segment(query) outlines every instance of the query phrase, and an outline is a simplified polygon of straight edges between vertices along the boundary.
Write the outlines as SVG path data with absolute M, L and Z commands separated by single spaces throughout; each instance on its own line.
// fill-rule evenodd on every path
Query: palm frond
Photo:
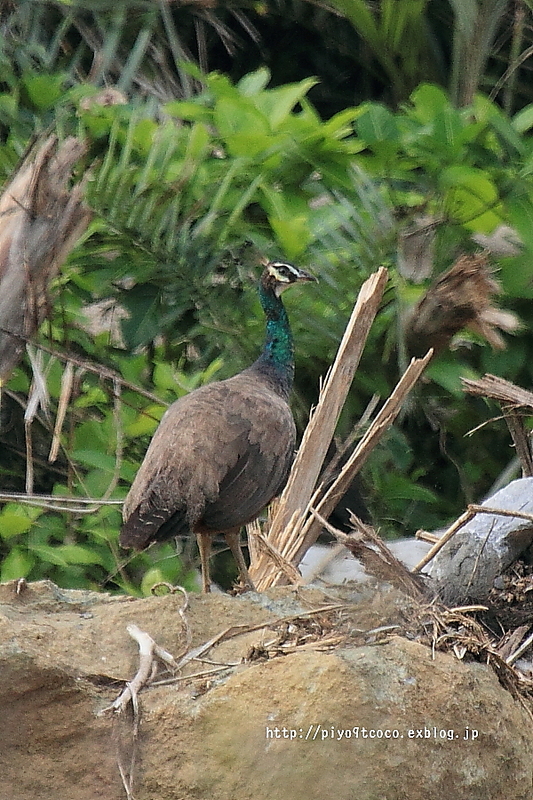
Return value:
M 234 51 L 238 40 L 238 30 L 257 40 L 257 31 L 243 10 L 228 11 L 206 8 L 203 3 L 192 3 L 183 8 L 177 4 L 150 0 L 127 0 L 117 3 L 113 0 L 78 0 L 74 3 L 33 0 L 20 0 L 3 12 L 0 30 L 0 49 L 19 71 L 42 68 L 50 71 L 66 69 L 71 79 L 88 81 L 98 86 L 116 85 L 123 93 L 139 92 L 154 96 L 161 100 L 189 96 L 198 87 L 185 67 L 189 62 L 206 69 L 212 68 L 208 62 L 207 53 L 213 39 L 220 42 L 230 53 Z

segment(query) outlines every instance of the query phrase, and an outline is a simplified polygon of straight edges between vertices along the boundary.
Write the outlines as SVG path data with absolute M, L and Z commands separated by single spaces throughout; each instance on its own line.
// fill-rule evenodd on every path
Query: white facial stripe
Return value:
M 297 279 L 299 274 L 297 270 L 290 264 L 283 262 L 272 262 L 269 266 L 269 272 L 274 278 L 280 282 L 285 283 L 290 283 L 291 281 L 289 277 L 277 269 L 282 266 L 286 271 L 290 271 L 294 276 L 295 279 Z

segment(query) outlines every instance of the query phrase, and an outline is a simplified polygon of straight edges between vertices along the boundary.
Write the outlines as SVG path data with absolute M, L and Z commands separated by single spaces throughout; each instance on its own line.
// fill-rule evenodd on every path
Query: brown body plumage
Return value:
M 252 588 L 239 543 L 239 528 L 254 519 L 282 489 L 292 462 L 296 435 L 293 417 L 287 401 L 292 381 L 292 342 L 284 309 L 279 298 L 282 290 L 296 281 L 315 280 L 309 274 L 290 265 L 274 262 L 266 266 L 262 277 L 260 295 L 267 318 L 267 340 L 261 357 L 250 367 L 232 378 L 204 386 L 175 402 L 166 412 L 152 440 L 123 507 L 124 524 L 120 539 L 121 545 L 141 549 L 153 542 L 191 531 L 197 535 L 202 563 L 203 590 L 208 592 L 210 583 L 208 566 L 211 538 L 215 533 L 223 533 L 237 561 L 242 581 Z

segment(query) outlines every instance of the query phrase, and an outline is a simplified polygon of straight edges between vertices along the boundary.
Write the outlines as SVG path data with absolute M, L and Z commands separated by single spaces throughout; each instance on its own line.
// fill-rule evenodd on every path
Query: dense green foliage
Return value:
M 119 501 L 125 494 L 166 404 L 203 382 L 233 374 L 254 359 L 261 345 L 264 324 L 254 289 L 259 256 L 288 258 L 313 270 L 320 280 L 319 288 L 295 293 L 286 300 L 297 348 L 295 412 L 301 430 L 317 396 L 319 379 L 331 362 L 361 283 L 382 262 L 392 270 L 390 284 L 338 429 L 344 437 L 357 421 L 373 394 L 387 396 L 405 365 L 404 314 L 426 287 L 409 281 L 398 267 L 400 234 L 422 213 L 435 220 L 434 275 L 449 267 L 460 252 L 476 250 L 472 235 L 492 233 L 501 223 L 516 229 L 524 243 L 520 254 L 496 262 L 507 305 L 521 316 L 525 326 L 503 352 L 493 352 L 477 335 L 465 334 L 457 350 L 443 354 L 365 470 L 364 486 L 377 523 L 390 535 L 439 526 L 489 489 L 511 459 L 508 436 L 501 422 L 466 436 L 494 412 L 461 392 L 460 378 L 489 371 L 530 386 L 533 343 L 530 336 L 533 259 L 532 109 L 517 90 L 505 111 L 488 95 L 460 89 L 454 60 L 445 80 L 441 71 L 425 69 L 432 56 L 423 33 L 434 26 L 428 3 L 381 3 L 378 17 L 365 2 L 334 3 L 344 14 L 344 34 L 365 39 L 386 76 L 397 75 L 384 104 L 383 91 L 371 92 L 357 105 L 338 104 L 336 114 L 319 114 L 312 100 L 319 85 L 314 77 L 277 74 L 274 86 L 265 67 L 233 80 L 221 72 L 201 73 L 176 37 L 177 22 L 143 2 L 129 4 L 136 12 L 124 28 L 128 4 L 118 4 L 112 15 L 105 3 L 55 4 L 20 3 L 10 19 L 17 36 L 2 41 L 3 76 L 0 97 L 0 172 L 6 181 L 32 135 L 54 129 L 63 137 L 74 134 L 87 140 L 88 151 L 75 179 L 88 175 L 86 198 L 95 215 L 87 233 L 69 257 L 54 288 L 54 314 L 38 339 L 57 355 L 44 353 L 40 367 L 48 387 L 49 405 L 38 412 L 32 426 L 35 491 L 111 501 L 98 506 L 66 510 L 8 502 L 0 511 L 0 579 L 49 577 L 64 586 L 119 587 L 130 592 L 145 591 L 158 579 L 186 583 L 191 554 L 186 550 L 180 563 L 171 543 L 127 561 L 118 551 Z M 30 389 L 33 367 L 25 360 L 5 388 L 2 403 L 0 478 L 5 490 L 24 491 L 25 481 L 23 412 Z M 75 357 L 72 391 L 58 461 L 49 466 L 47 456 L 68 355 Z M 469 19 L 456 14 L 455 42 L 447 43 L 460 62 L 472 21 L 487 3 L 464 3 L 473 11 Z M 84 307 L 105 300 L 108 320 L 94 334 L 82 320 Z M 116 105 L 100 105 L 98 89 L 111 78 L 125 94 Z M 501 14 L 493 2 L 492 39 L 487 18 L 485 65 Z M 90 72 L 90 31 L 99 44 L 99 68 Z M 156 44 L 166 53 L 159 76 L 152 60 Z M 221 36 L 222 19 L 210 16 L 203 21 Z M 408 54 L 413 29 L 419 47 Z M 182 56 L 177 68 L 167 52 Z M 429 73 L 436 83 L 419 82 Z

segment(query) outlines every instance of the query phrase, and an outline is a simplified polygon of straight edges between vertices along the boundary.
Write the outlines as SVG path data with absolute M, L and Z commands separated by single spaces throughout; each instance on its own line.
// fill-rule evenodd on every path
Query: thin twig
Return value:
M 266 620 L 253 626 L 245 625 L 239 625 L 231 626 L 220 632 L 206 642 L 195 648 L 180 659 L 177 665 L 177 671 L 191 661 L 198 659 L 214 646 L 219 643 L 251 632 L 282 623 L 290 622 L 294 620 L 314 616 L 321 613 L 328 613 L 335 610 L 346 608 L 346 603 L 335 603 L 329 605 L 290 615 L 273 620 Z
M 520 518 L 533 522 L 533 514 L 516 510 L 510 510 L 499 508 L 495 508 L 474 504 L 469 504 L 467 508 L 477 513 L 486 514 L 490 514 L 498 516 L 504 516 Z
M 85 485 L 84 479 L 76 465 L 72 460 L 69 455 L 68 449 L 64 449 L 64 456 L 70 469 L 75 477 L 76 481 L 80 488 L 85 490 L 88 495 L 89 493 Z M 26 401 L 15 392 L 5 389 L 5 394 L 21 406 L 25 411 L 28 405 Z M 51 433 L 52 429 L 50 424 L 48 418 L 37 416 L 37 418 L 42 426 Z M 47 460 L 45 464 L 50 469 L 50 465 Z M 39 463 L 37 459 L 33 461 Z
M 413 597 L 420 597 L 425 593 L 425 588 L 420 578 L 412 575 L 402 562 L 398 560 L 371 526 L 365 525 L 351 512 L 350 517 L 350 522 L 354 529 L 353 533 L 347 534 L 337 529 L 321 516 L 315 509 L 311 509 L 312 514 L 318 521 L 323 526 L 361 562 L 366 572 L 381 580 L 385 580 L 396 586 Z
M 425 531 L 426 530 L 418 529 L 415 534 L 415 539 L 429 543 L 434 544 L 439 541 L 440 537 L 436 534 Z
M 33 491 L 34 480 L 33 461 L 32 422 L 25 420 L 24 422 L 26 457 L 26 467 L 25 488 L 27 493 L 31 494 Z
M 123 505 L 123 499 L 114 499 L 102 500 L 94 498 L 87 498 L 63 496 L 18 493 L 0 492 L 0 502 L 6 501 L 11 502 L 15 502 L 36 507 L 42 507 L 52 510 L 63 511 L 80 514 L 92 514 L 101 507 L 107 505 Z
M 460 529 L 475 516 L 475 513 L 468 508 L 447 530 L 439 540 L 439 541 L 434 544 L 426 554 L 411 570 L 414 573 L 420 572 L 434 557 L 442 548 L 455 534 Z
M 102 497 L 103 501 L 108 500 L 118 484 L 122 462 L 123 448 L 124 439 L 121 410 L 121 385 L 117 378 L 113 378 L 113 419 L 116 436 L 115 453 L 115 461 L 113 473 L 109 484 Z
M 469 578 L 464 592 L 467 597 L 477 574 L 479 563 L 484 552 L 486 546 L 494 528 L 495 520 L 493 519 L 485 536 L 480 546 L 477 550 Z
M 77 366 L 102 378 L 112 380 L 116 379 L 122 387 L 130 390 L 157 404 L 168 407 L 170 404 L 151 392 L 137 385 L 126 380 L 117 372 L 103 365 L 94 363 L 68 353 L 64 353 L 56 349 L 35 342 L 34 340 L 22 335 L 8 330 L 0 326 L 0 333 L 8 335 L 25 343 L 31 343 L 36 349 L 53 356 L 59 360 L 65 362 L 69 362 Z
M 177 670 L 181 669 L 189 662 L 203 655 L 218 643 L 241 633 L 248 631 L 249 627 L 243 624 L 238 626 L 230 626 L 217 634 L 207 641 L 186 653 L 177 663 Z M 264 627 L 268 623 L 263 623 L 258 627 Z
M 533 476 L 533 460 L 530 437 L 523 420 L 522 415 L 518 414 L 517 410 L 512 408 L 503 408 L 504 417 L 513 441 L 516 455 L 519 459 L 522 470 L 522 477 L 529 477 Z
M 169 678 L 153 681 L 151 685 L 156 686 L 171 685 L 185 681 L 188 681 L 202 678 L 202 679 L 234 668 L 240 665 L 241 661 L 237 663 L 230 663 L 218 666 L 212 669 L 205 670 L 195 673 L 184 675 L 180 675 Z

